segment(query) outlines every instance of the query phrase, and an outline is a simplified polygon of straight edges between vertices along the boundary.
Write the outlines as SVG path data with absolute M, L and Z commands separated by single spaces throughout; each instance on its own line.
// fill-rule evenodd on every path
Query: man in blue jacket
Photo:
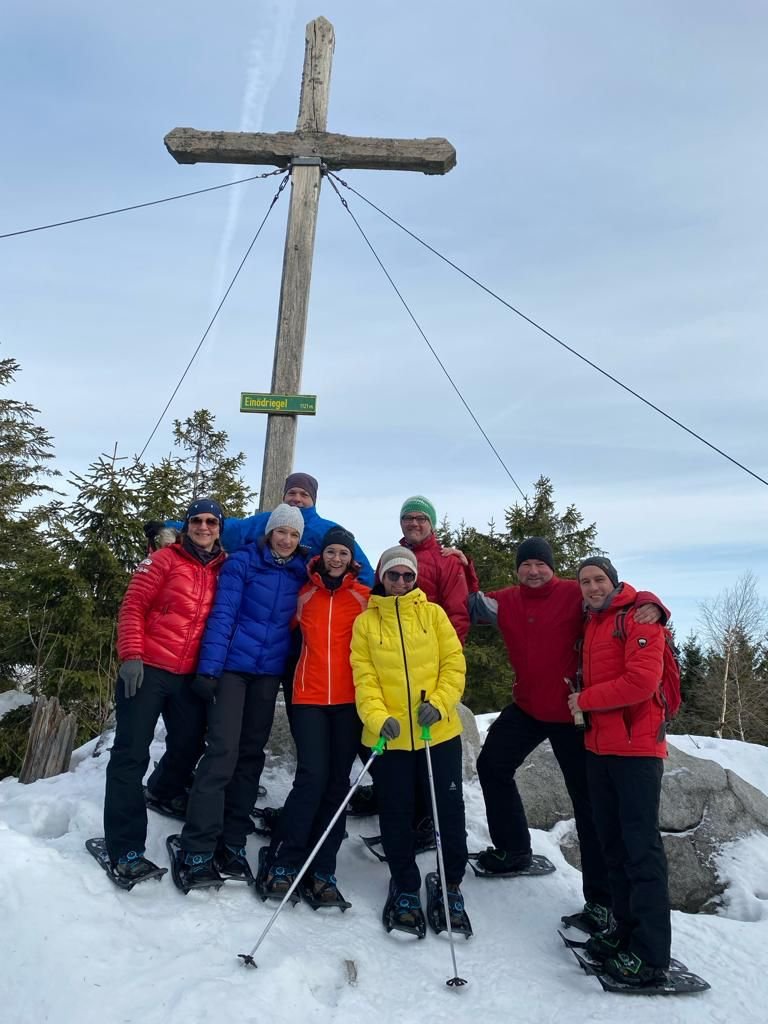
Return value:
M 297 472 L 289 475 L 285 480 L 283 502 L 300 510 L 304 523 L 302 546 L 308 548 L 311 557 L 319 555 L 322 549 L 322 541 L 327 531 L 339 524 L 319 516 L 315 507 L 319 482 L 309 474 Z M 245 544 L 263 536 L 270 513 L 266 511 L 241 519 L 226 518 L 221 540 L 222 545 L 227 552 L 236 551 Z M 367 586 L 374 586 L 374 571 L 360 545 L 355 543 L 354 560 L 362 566 L 357 578 Z

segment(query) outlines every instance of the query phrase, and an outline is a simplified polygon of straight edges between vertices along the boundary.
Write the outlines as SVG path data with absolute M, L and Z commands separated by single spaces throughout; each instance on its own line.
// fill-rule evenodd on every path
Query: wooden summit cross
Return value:
M 445 174 L 455 166 L 456 156 L 453 146 L 443 138 L 397 139 L 354 137 L 326 132 L 332 59 L 335 42 L 333 26 L 322 16 L 307 24 L 299 113 L 295 132 L 245 133 L 174 128 L 164 139 L 166 147 L 177 162 L 187 164 L 202 162 L 284 166 L 291 169 L 291 195 L 284 252 L 271 390 L 271 394 L 292 395 L 300 391 L 313 253 L 322 170 L 347 168 L 418 171 L 428 174 Z M 282 500 L 284 478 L 292 471 L 297 425 L 296 415 L 268 415 L 260 499 L 260 509 L 271 509 Z

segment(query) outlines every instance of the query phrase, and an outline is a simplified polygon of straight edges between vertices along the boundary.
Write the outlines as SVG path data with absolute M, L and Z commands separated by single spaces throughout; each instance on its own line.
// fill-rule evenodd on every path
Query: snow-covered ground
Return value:
M 719 916 L 673 915 L 673 953 L 713 984 L 709 993 L 665 1000 L 609 995 L 581 971 L 555 934 L 560 914 L 580 907 L 580 875 L 562 859 L 556 840 L 564 823 L 550 833 L 534 832 L 534 850 L 550 857 L 559 869 L 552 875 L 535 879 L 487 880 L 467 875 L 463 888 L 476 936 L 457 945 L 458 972 L 470 982 L 464 989 L 448 989 L 444 982 L 453 974 L 447 937 L 428 934 L 423 942 L 384 932 L 379 918 L 387 884 L 386 868 L 373 859 L 356 836 L 377 832 L 376 818 L 349 820 L 350 838 L 342 845 L 337 873 L 352 910 L 315 912 L 302 904 L 283 913 L 257 955 L 258 971 L 243 968 L 236 954 L 251 950 L 273 909 L 233 882 L 218 892 L 180 894 L 167 876 L 160 882 L 146 882 L 127 894 L 114 888 L 83 848 L 84 839 L 100 833 L 106 754 L 93 759 L 94 742 L 76 752 L 71 773 L 24 787 L 11 778 L 0 782 L 0 1018 L 4 1024 L 194 1024 L 205 1022 L 291 1024 L 331 1021 L 352 1024 L 388 1019 L 407 1024 L 473 1021 L 484 1024 L 562 1024 L 566 1021 L 646 1023 L 655 1011 L 668 1024 L 764 1022 L 768 1003 L 768 836 L 754 836 L 735 842 L 720 860 L 725 877 L 733 882 L 727 909 Z M 768 791 L 768 749 L 734 742 L 675 738 L 688 752 L 715 759 Z M 470 848 L 487 845 L 481 793 L 474 783 L 466 791 Z M 165 840 L 175 823 L 150 814 L 148 856 L 165 865 Z M 281 803 L 291 782 L 283 773 L 266 774 L 269 804 Z M 252 864 L 262 840 L 252 836 L 248 848 Z M 355 962 L 357 982 L 351 985 L 345 960 Z M 433 854 L 420 857 L 423 871 L 432 870 Z
M 7 713 L 23 706 L 33 703 L 33 698 L 31 695 L 19 692 L 15 690 L 11 690 L 0 693 L 0 719 Z

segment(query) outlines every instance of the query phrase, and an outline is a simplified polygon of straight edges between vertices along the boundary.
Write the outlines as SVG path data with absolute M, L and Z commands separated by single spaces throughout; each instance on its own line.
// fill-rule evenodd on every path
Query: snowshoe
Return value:
M 107 851 L 105 838 L 91 838 L 85 842 L 86 848 L 103 869 L 114 884 L 125 891 L 129 891 L 137 884 L 153 878 L 159 879 L 168 872 L 166 868 L 161 868 L 141 855 L 137 854 L 129 854 L 113 866 Z
M 185 854 L 180 844 L 180 835 L 171 835 L 165 840 L 171 862 L 172 877 L 175 885 L 186 895 L 193 889 L 213 888 L 220 889 L 224 881 L 214 865 L 214 859 L 212 855 L 199 854 Z
M 251 813 L 251 817 L 254 821 L 254 832 L 259 835 L 271 837 L 276 826 L 278 820 L 282 811 L 282 807 L 254 807 Z
M 427 920 L 433 931 L 437 934 L 447 930 L 447 926 L 442 889 L 438 873 L 431 872 L 426 875 L 427 907 Z M 472 936 L 473 932 L 470 921 L 464 906 L 463 896 L 458 885 L 454 886 L 448 886 L 448 899 L 451 930 L 454 935 L 463 934 L 467 940 Z
M 360 838 L 368 850 L 381 862 L 386 862 L 386 856 L 381 848 L 382 840 L 381 834 L 374 836 L 360 836 Z
M 254 877 L 247 859 L 245 848 L 238 848 L 220 843 L 214 855 L 214 867 L 224 879 L 242 881 L 253 885 Z
M 698 993 L 710 989 L 710 984 L 698 975 L 685 971 L 662 972 L 656 980 L 646 982 L 642 984 L 631 983 L 625 980 L 620 981 L 607 974 L 597 974 L 597 978 L 605 991 L 616 993 L 636 995 L 678 995 Z
M 347 805 L 347 815 L 354 817 L 360 817 L 374 815 L 378 813 L 378 803 L 375 791 L 373 785 L 359 786 Z
M 391 880 L 388 895 L 382 914 L 382 921 L 388 933 L 394 930 L 401 931 L 414 935 L 419 939 L 423 939 L 426 934 L 426 923 L 418 893 L 398 892 Z
M 555 866 L 546 856 L 529 854 L 513 855 L 490 847 L 481 853 L 469 853 L 469 863 L 476 876 L 489 878 L 494 877 L 502 878 L 524 876 L 537 876 L 551 873 L 556 870 Z
M 184 822 L 186 818 L 186 814 L 188 798 L 188 794 L 184 793 L 170 800 L 162 800 L 158 798 L 145 786 L 143 790 L 145 803 L 147 809 L 172 819 Z
M 282 900 L 296 878 L 296 870 L 269 863 L 269 847 L 265 845 L 260 848 L 258 856 L 258 867 L 254 882 L 254 888 L 257 895 L 264 901 L 268 899 Z M 290 900 L 294 906 L 300 901 L 300 895 L 297 888 L 293 891 Z
M 567 927 L 574 927 L 589 934 L 593 934 L 610 928 L 613 921 L 612 913 L 609 908 L 597 903 L 587 901 L 581 912 L 569 915 L 562 915 L 561 922 Z
M 322 908 L 338 908 L 343 912 L 352 906 L 342 895 L 338 888 L 334 874 L 316 873 L 304 875 L 299 885 L 303 899 L 315 910 Z

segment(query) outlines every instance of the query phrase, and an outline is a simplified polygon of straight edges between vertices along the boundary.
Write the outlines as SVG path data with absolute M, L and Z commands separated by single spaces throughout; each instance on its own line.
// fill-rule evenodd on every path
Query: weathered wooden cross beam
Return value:
M 428 174 L 445 174 L 456 165 L 455 148 L 443 138 L 409 139 L 364 138 L 326 132 L 332 60 L 335 42 L 333 26 L 322 16 L 307 24 L 299 113 L 295 132 L 255 133 L 200 131 L 189 128 L 175 128 L 165 136 L 165 146 L 179 164 L 206 162 L 284 166 L 291 168 L 291 196 L 287 226 L 271 388 L 271 394 L 298 394 L 300 389 L 320 185 L 324 168 L 372 169 L 417 171 Z M 297 422 L 295 415 L 268 415 L 268 419 L 259 507 L 270 510 L 281 500 L 283 482 L 293 465 Z

